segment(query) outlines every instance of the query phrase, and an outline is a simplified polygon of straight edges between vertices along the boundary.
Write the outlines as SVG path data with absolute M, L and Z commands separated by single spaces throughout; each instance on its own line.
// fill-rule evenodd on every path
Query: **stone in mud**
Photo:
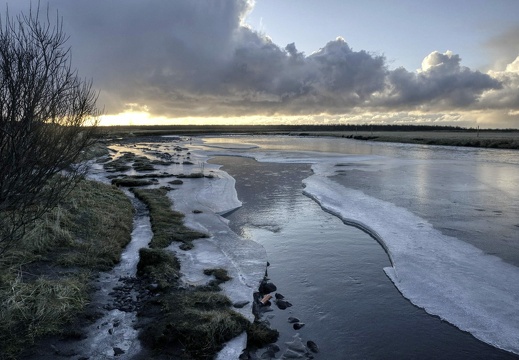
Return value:
M 118 347 L 114 347 L 113 349 L 114 353 L 114 356 L 118 356 L 124 354 L 125 352 L 125 351 Z
M 294 317 L 289 317 L 288 320 L 288 322 L 294 324 L 292 323 L 297 323 L 301 321 L 298 318 Z
M 297 322 L 298 323 L 294 323 L 293 326 L 294 329 L 297 330 L 302 329 L 300 328 L 304 327 L 305 323 Z
M 292 306 L 293 305 L 289 302 L 285 300 L 278 299 L 277 301 L 276 299 L 276 305 L 277 305 L 279 309 L 284 310 L 287 308 Z
M 307 342 L 307 346 L 312 352 L 317 353 L 319 352 L 319 348 L 316 343 L 310 340 L 308 341 Z
M 276 299 L 284 299 L 284 296 L 282 294 L 278 293 L 276 293 L 275 296 Z
M 262 282 L 259 288 L 259 291 L 263 294 L 268 294 L 277 290 L 277 288 L 273 283 L 267 282 Z

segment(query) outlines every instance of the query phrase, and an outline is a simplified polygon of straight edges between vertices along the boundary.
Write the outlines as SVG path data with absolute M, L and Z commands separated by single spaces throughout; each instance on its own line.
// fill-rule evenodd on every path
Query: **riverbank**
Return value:
M 128 186 L 146 187 L 127 191 L 96 181 L 84 181 L 81 193 L 72 193 L 66 202 L 74 205 L 78 217 L 68 218 L 69 207 L 64 204 L 41 227 L 46 227 L 50 221 L 58 230 L 48 234 L 48 243 L 44 249 L 29 249 L 33 257 L 17 263 L 13 261 L 10 266 L 22 273 L 24 278 L 2 276 L 2 288 L 6 291 L 0 295 L 6 313 L 19 306 L 19 299 L 10 299 L 8 292 L 17 280 L 30 287 L 36 283 L 32 276 L 62 280 L 62 276 L 82 266 L 84 277 L 69 286 L 77 291 L 77 304 L 68 308 L 66 313 L 51 323 L 46 315 L 36 329 L 32 323 L 25 323 L 22 316 L 15 322 L 4 322 L 0 359 L 53 359 L 57 356 L 70 359 L 95 358 L 159 359 L 173 357 L 212 359 L 230 339 L 236 339 L 231 346 L 225 347 L 222 359 L 237 358 L 245 347 L 258 347 L 276 339 L 277 333 L 258 321 L 252 311 L 255 296 L 266 269 L 264 249 L 254 242 L 242 242 L 225 232 L 219 213 L 231 210 L 237 206 L 230 179 L 221 177 L 216 169 L 205 171 L 194 163 L 199 163 L 180 140 L 167 140 L 167 150 L 159 151 L 161 140 L 157 143 L 138 149 L 128 142 L 100 158 L 94 168 L 101 169 L 96 180 L 118 184 L 124 190 Z M 100 256 L 86 252 L 75 254 L 63 265 L 63 256 L 56 256 L 56 236 L 68 225 L 77 231 L 68 237 L 70 242 L 81 243 L 81 248 L 104 249 L 99 243 L 110 245 L 115 234 L 101 232 L 98 223 L 107 224 L 107 232 L 120 225 L 126 229 L 123 242 L 111 255 L 109 263 Z M 26 296 L 33 306 L 22 315 L 36 316 L 43 303 L 66 296 L 48 293 L 37 299 Z M 94 217 L 91 205 L 103 207 L 105 193 L 115 193 L 123 203 L 115 201 L 104 209 L 105 219 Z M 150 228 L 149 239 L 137 234 L 142 226 Z M 113 219 L 126 208 L 131 210 L 125 219 Z M 207 189 L 210 181 L 212 193 L 200 196 L 199 192 Z M 95 259 L 104 266 L 96 267 L 85 259 Z M 59 249 L 66 252 L 69 242 L 62 242 Z M 151 225 L 140 224 L 143 218 L 151 219 Z M 140 328 L 139 341 L 133 328 Z M 131 207 L 137 207 L 137 214 L 132 216 Z M 30 328 L 33 332 L 23 331 L 24 327 Z M 158 172 L 158 168 L 172 172 Z M 150 210 L 143 213 L 143 206 Z M 173 212 L 171 201 L 176 205 Z M 90 233 L 99 235 L 85 236 Z
M 0 359 L 15 359 L 42 337 L 60 333 L 65 337 L 83 336 L 77 330 L 78 313 L 87 318 L 95 316 L 95 311 L 89 308 L 90 295 L 93 291 L 94 280 L 98 272 L 110 269 L 119 261 L 122 250 L 128 244 L 132 227 L 133 209 L 129 199 L 119 190 L 111 186 L 89 181 L 81 181 L 69 197 L 41 219 L 33 223 L 20 243 L 3 254 L 0 263 L 0 301 L 2 305 L 0 309 Z

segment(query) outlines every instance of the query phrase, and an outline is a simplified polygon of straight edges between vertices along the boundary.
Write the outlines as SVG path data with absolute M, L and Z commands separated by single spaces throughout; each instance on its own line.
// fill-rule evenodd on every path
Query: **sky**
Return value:
M 99 91 L 98 106 L 103 109 L 102 124 L 384 124 L 417 124 L 491 128 L 519 128 L 519 0 L 443 0 L 427 1 L 405 0 L 373 0 L 357 1 L 335 0 L 104 0 L 40 0 L 44 13 L 49 6 L 51 22 L 58 16 L 63 19 L 63 29 L 69 36 L 73 67 Z M 11 17 L 38 5 L 36 0 L 0 0 L 0 13 L 4 19 L 8 7 Z

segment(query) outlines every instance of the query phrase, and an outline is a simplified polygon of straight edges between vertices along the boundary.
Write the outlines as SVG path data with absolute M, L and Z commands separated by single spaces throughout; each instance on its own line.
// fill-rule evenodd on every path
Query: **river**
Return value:
M 322 351 L 316 356 L 325 359 L 360 358 L 443 358 L 504 359 L 518 357 L 487 344 L 517 352 L 519 342 L 517 337 L 518 261 L 519 190 L 514 186 L 519 179 L 518 153 L 514 151 L 437 147 L 418 145 L 366 143 L 345 139 L 321 138 L 263 137 L 241 137 L 205 138 L 201 148 L 206 154 L 217 156 L 212 162 L 224 165 L 222 169 L 235 178 L 238 197 L 243 203 L 242 207 L 228 216 L 231 228 L 241 236 L 258 242 L 265 247 L 270 261 L 269 276 L 294 306 L 284 311 L 276 309 L 267 319 L 282 331 L 281 345 L 295 333 L 286 320 L 289 315 L 300 318 L 306 325 L 298 331 L 304 339 L 311 339 L 320 345 Z M 364 230 L 345 225 L 343 220 Z

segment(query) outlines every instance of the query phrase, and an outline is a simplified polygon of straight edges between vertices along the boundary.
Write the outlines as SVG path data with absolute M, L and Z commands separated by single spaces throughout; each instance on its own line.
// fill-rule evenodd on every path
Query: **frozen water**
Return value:
M 479 339 L 496 347 L 519 354 L 519 278 L 518 255 L 517 219 L 519 215 L 517 182 L 519 175 L 517 152 L 505 151 L 501 152 L 450 148 L 395 145 L 367 145 L 362 149 L 340 148 L 345 145 L 336 140 L 294 139 L 273 140 L 262 137 L 248 137 L 244 142 L 257 144 L 258 148 L 239 151 L 235 145 L 226 153 L 220 140 L 219 151 L 206 147 L 202 149 L 213 155 L 229 155 L 253 157 L 259 161 L 313 164 L 314 175 L 305 180 L 305 193 L 314 199 L 326 210 L 372 234 L 386 250 L 393 265 L 384 270 L 402 294 L 414 304 L 472 334 Z M 336 144 L 340 146 L 321 145 L 318 141 Z M 297 141 L 306 142 L 306 146 L 298 148 Z M 240 138 L 232 138 L 229 142 L 239 142 Z M 490 254 L 499 254 L 501 258 Z
M 327 178 L 315 175 L 305 180 L 305 192 L 319 202 L 323 208 L 348 222 L 363 228 L 379 240 L 388 252 L 393 266 L 384 270 L 405 297 L 431 314 L 436 315 L 469 332 L 479 339 L 495 346 L 519 354 L 519 269 L 460 240 L 444 235 L 425 221 L 403 208 L 368 196 L 357 190 L 347 189 Z
M 326 210 L 372 234 L 386 249 L 392 264 L 385 272 L 402 294 L 414 304 L 495 346 L 519 354 L 519 271 L 517 225 L 518 213 L 516 184 L 519 180 L 517 153 L 473 150 L 459 150 L 399 145 L 378 145 L 340 140 L 253 137 L 221 139 L 193 140 L 191 160 L 200 169 L 213 175 L 212 179 L 186 179 L 180 189 L 169 193 L 176 209 L 186 214 L 186 225 L 209 234 L 209 238 L 195 241 L 195 249 L 185 253 L 172 245 L 182 260 L 182 272 L 187 283 L 200 284 L 208 280 L 202 270 L 211 267 L 225 267 L 234 279 L 222 286 L 233 302 L 250 299 L 264 273 L 266 260 L 265 250 L 255 242 L 244 240 L 231 231 L 222 215 L 242 206 L 236 195 L 234 179 L 214 165 L 205 164 L 208 158 L 218 155 L 244 156 L 267 162 L 312 164 L 314 174 L 305 180 L 305 193 L 314 199 Z M 222 354 L 236 354 L 244 344 L 243 336 L 226 348 Z M 193 166 L 173 165 L 160 170 L 190 173 Z M 239 311 L 250 319 L 252 315 L 250 305 Z M 159 185 L 166 185 L 167 180 L 159 179 Z

